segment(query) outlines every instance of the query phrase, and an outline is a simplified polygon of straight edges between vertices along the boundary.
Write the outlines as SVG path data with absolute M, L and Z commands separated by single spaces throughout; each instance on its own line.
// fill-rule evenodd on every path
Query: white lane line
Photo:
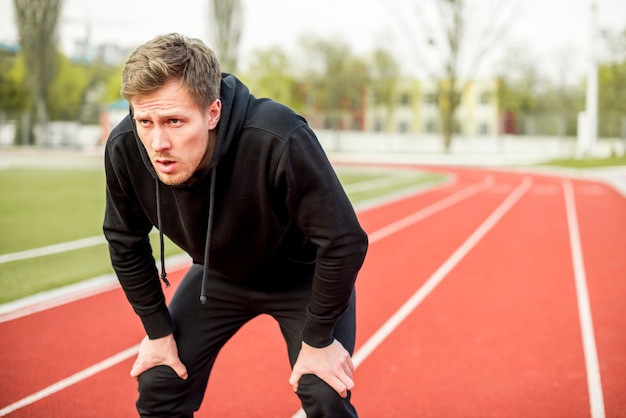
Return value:
M 120 287 L 119 282 L 114 274 L 110 274 L 58 288 L 43 292 L 0 305 L 0 323 L 6 322 L 79 300 Z M 191 263 L 191 259 L 187 254 L 184 253 L 172 256 L 166 258 L 166 264 L 169 268 L 170 273 L 187 268 Z M 156 268 L 161 268 L 158 264 Z
M 69 303 L 98 293 L 102 293 L 119 287 L 119 283 L 115 275 L 111 274 L 76 283 L 59 288 L 46 291 L 20 299 L 0 305 L 0 323 L 11 321 L 28 315 L 53 308 L 57 306 Z
M 401 181 L 410 179 L 417 178 L 417 172 L 409 171 L 411 172 L 398 172 L 389 174 L 385 176 L 367 180 L 347 184 L 343 187 L 346 193 L 355 193 L 388 187 Z
M 106 243 L 104 236 L 95 236 L 67 242 L 31 249 L 13 253 L 3 254 L 0 255 L 0 264 L 32 258 L 45 256 L 84 248 L 99 245 Z
M 427 217 L 477 193 L 492 186 L 494 182 L 493 176 L 489 176 L 479 182 L 471 185 L 415 213 L 389 225 L 377 231 L 370 235 L 370 244 L 380 240 Z M 2 416 L 42 399 L 79 382 L 124 360 L 132 355 L 136 354 L 138 346 L 135 346 L 115 355 L 104 361 L 88 368 L 54 384 L 34 394 L 28 396 L 0 410 L 0 416 Z
M 467 239 L 428 279 L 394 315 L 373 335 L 363 345 L 353 356 L 355 366 L 362 363 L 408 316 L 436 287 L 450 272 L 480 241 L 527 191 L 531 187 L 532 181 L 526 177 L 518 187 L 513 191 Z
M 0 254 L 0 264 L 24 260 L 32 258 L 47 256 L 70 251 L 78 250 L 108 243 L 103 235 L 99 235 L 50 245 L 6 254 Z M 393 184 L 399 180 L 408 179 L 417 175 L 413 172 L 406 173 L 393 173 L 384 177 L 350 184 L 344 186 L 345 190 L 351 193 L 386 187 Z M 157 232 L 153 229 L 152 233 Z
M 100 362 L 41 390 L 24 398 L 1 409 L 0 410 L 0 416 L 4 416 L 8 414 L 40 400 L 49 396 L 107 369 L 137 354 L 139 345 L 135 345 Z
M 410 215 L 369 234 L 369 240 L 370 244 L 374 243 L 390 235 L 408 227 L 418 222 L 479 192 L 485 190 L 493 185 L 495 181 L 493 176 L 488 176 L 481 181 L 465 188 Z
M 566 180 L 562 182 L 563 186 L 573 266 L 582 339 L 586 370 L 591 413 L 592 418 L 605 418 L 605 411 L 597 350 L 595 340 L 591 309 L 586 279 L 586 274 L 579 231 L 574 193 L 572 183 Z
M 355 368 L 359 366 L 421 303 L 451 271 L 480 241 L 530 188 L 532 184 L 532 180 L 526 177 L 472 234 L 457 249 L 399 309 L 356 351 L 352 358 Z M 291 418 L 305 418 L 304 410 L 300 409 Z
M 47 256 L 86 248 L 106 244 L 107 242 L 104 235 L 99 235 L 50 245 L 6 254 L 0 254 L 0 264 L 23 260 L 33 258 Z M 149 233 L 154 234 L 158 232 L 154 227 L 153 230 Z

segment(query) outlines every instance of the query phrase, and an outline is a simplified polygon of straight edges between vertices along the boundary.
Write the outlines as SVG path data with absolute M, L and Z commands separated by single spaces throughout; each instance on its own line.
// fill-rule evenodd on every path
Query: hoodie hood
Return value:
M 210 200 L 204 259 L 204 271 L 200 299 L 202 303 L 206 303 L 206 283 L 210 261 L 211 234 L 212 236 L 215 195 L 215 187 L 218 165 L 232 144 L 241 134 L 244 124 L 250 99 L 249 89 L 238 80 L 234 75 L 223 73 L 221 82 L 220 97 L 222 108 L 220 119 L 216 128 L 217 134 L 215 147 L 208 167 L 198 176 L 197 181 L 210 176 L 210 188 L 209 192 Z M 131 108 L 130 117 L 134 135 L 143 162 L 146 168 L 155 180 L 157 221 L 157 228 L 159 232 L 160 248 L 161 280 L 169 287 L 165 265 L 164 246 L 164 238 L 162 228 L 162 217 L 160 201 L 160 187 L 192 187 L 194 185 L 166 186 L 160 181 L 147 151 L 139 137 Z

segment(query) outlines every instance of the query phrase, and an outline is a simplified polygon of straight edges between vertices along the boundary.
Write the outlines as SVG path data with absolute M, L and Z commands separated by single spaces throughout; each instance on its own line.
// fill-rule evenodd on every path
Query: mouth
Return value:
M 175 169 L 176 163 L 176 161 L 170 159 L 166 159 L 160 158 L 155 160 L 155 167 L 160 171 L 167 174 L 171 173 Z

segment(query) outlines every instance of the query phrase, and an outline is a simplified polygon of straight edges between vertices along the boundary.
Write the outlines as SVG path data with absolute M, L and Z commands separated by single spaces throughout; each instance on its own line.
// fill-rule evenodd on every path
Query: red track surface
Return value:
M 362 417 L 626 417 L 626 198 L 602 183 L 519 173 L 490 172 L 473 169 L 444 169 L 455 174 L 455 182 L 378 207 L 360 211 L 359 216 L 371 239 L 370 250 L 358 282 L 358 321 L 356 386 L 352 398 Z M 0 410 L 13 405 L 10 417 L 134 417 L 135 383 L 128 375 L 134 354 L 98 372 L 21 407 L 19 401 L 136 345 L 143 333 L 121 291 L 117 289 L 0 324 L 0 367 Z M 289 367 L 277 325 L 262 316 L 249 324 L 228 344 L 216 364 L 199 417 L 291 417 L 300 407 L 288 384 Z M 589 303 L 592 327 L 581 327 L 581 311 Z M 598 366 L 599 383 L 593 383 L 593 358 Z M 591 328 L 592 350 L 582 348 Z M 176 284 L 184 272 L 178 272 L 172 276 Z M 408 301 L 402 316 L 393 316 Z M 397 319 L 392 327 L 384 324 L 391 318 Z M 384 228 L 405 219 L 392 230 Z

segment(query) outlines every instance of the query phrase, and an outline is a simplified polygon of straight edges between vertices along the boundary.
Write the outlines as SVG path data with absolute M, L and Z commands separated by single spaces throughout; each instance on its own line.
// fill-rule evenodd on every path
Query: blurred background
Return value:
M 137 46 L 158 34 L 177 32 L 202 39 L 218 53 L 224 71 L 238 74 L 256 96 L 269 96 L 288 105 L 307 118 L 328 150 L 353 152 L 411 152 L 423 155 L 476 152 L 502 158 L 513 155 L 533 159 L 623 156 L 626 142 L 626 4 L 623 0 L 321 0 L 315 2 L 280 0 L 189 0 L 185 1 L 151 0 L 88 2 L 77 0 L 0 0 L 0 151 L 22 147 L 100 150 L 113 126 L 127 113 L 128 106 L 119 96 L 121 70 L 127 56 Z

